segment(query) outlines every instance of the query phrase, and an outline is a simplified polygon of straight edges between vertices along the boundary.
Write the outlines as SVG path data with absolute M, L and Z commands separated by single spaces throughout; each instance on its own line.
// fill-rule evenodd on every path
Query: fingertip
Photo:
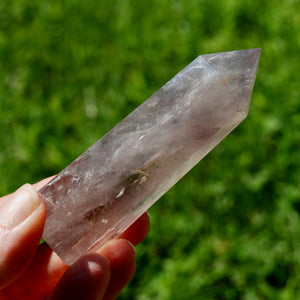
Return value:
M 0 230 L 0 285 L 2 288 L 20 276 L 32 260 L 41 238 L 46 217 L 46 208 L 43 201 L 42 202 L 34 188 L 29 184 L 25 184 L 15 192 L 7 197 L 4 202 L 1 203 Z
M 101 299 L 105 293 L 109 283 L 110 277 L 110 263 L 107 258 L 97 253 L 88 253 L 74 263 L 64 274 L 54 290 L 48 298 L 48 300 L 73 299 L 73 300 L 80 299 L 88 299 L 92 300 Z
M 111 262 L 117 260 L 128 259 L 130 258 L 135 260 L 136 254 L 135 246 L 129 241 L 128 240 L 119 238 L 120 239 L 114 239 L 108 242 L 101 248 L 97 251 L 99 254 L 103 255 L 108 258 Z
M 142 242 L 145 239 L 149 232 L 150 228 L 150 220 L 148 212 L 146 212 L 136 220 L 125 232 L 121 234 L 119 238 L 121 239 L 125 239 L 129 241 L 135 246 Z
M 103 299 L 108 300 L 115 299 L 120 292 L 128 283 L 132 278 L 135 272 L 136 268 L 136 261 L 135 263 L 136 254 L 135 247 L 128 241 L 124 239 L 116 239 L 110 241 L 98 251 L 101 255 L 105 256 L 110 262 L 111 273 L 111 277 L 109 285 L 105 295 Z
M 33 184 L 34 188 L 37 190 L 39 190 L 47 184 L 57 176 L 58 175 L 55 175 L 45 178 L 38 182 Z

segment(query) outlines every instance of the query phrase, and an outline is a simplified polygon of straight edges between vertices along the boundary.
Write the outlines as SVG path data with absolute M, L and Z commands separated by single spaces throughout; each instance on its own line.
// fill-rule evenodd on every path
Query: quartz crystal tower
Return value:
M 47 209 L 47 218 L 43 238 L 66 264 L 71 264 L 85 252 L 95 250 L 111 239 L 118 236 L 126 229 L 240 123 L 247 115 L 261 49 L 251 49 L 204 55 L 201 55 L 173 78 L 110 131 L 62 171 L 49 183 L 39 191 L 46 201 Z

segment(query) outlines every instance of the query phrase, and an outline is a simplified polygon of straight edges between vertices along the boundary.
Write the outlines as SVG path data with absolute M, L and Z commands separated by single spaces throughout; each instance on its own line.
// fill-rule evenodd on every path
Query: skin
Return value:
M 44 201 L 40 195 L 36 196 L 35 208 L 28 218 L 15 226 L 6 226 L 5 220 L 7 216 L 4 206 L 15 198 L 15 193 L 0 198 L 0 299 L 44 300 L 77 299 L 97 300 L 101 299 L 108 300 L 115 299 L 132 278 L 136 269 L 135 258 L 135 246 L 144 240 L 148 233 L 150 225 L 148 214 L 143 215 L 117 239 L 110 241 L 96 252 L 86 254 L 69 267 L 62 262 L 46 243 L 39 245 L 46 217 L 46 209 Z M 33 189 L 38 190 L 52 178 L 48 178 L 32 186 L 27 185 L 26 189 Z M 37 195 L 35 191 L 31 190 L 33 195 Z M 19 219 L 13 219 L 15 223 Z

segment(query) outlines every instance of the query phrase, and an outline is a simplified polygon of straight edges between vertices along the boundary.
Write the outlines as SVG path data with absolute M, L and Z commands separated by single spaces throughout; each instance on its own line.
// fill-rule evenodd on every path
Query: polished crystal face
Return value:
M 61 172 L 55 179 L 40 190 L 47 204 L 47 218 L 43 236 L 46 241 L 66 264 L 71 264 L 85 252 L 95 250 L 112 238 L 117 237 L 180 179 L 227 135 L 247 116 L 260 53 L 260 49 L 252 49 L 204 55 L 198 57 L 129 115 Z

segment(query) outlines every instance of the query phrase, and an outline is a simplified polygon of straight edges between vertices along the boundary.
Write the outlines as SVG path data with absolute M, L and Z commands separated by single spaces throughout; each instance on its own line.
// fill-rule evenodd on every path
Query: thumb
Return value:
M 13 193 L 0 199 L 0 289 L 7 285 L 18 277 L 28 265 L 32 259 L 41 238 L 46 216 L 46 208 L 44 203 L 39 195 L 33 187 L 29 184 L 25 184 Z

